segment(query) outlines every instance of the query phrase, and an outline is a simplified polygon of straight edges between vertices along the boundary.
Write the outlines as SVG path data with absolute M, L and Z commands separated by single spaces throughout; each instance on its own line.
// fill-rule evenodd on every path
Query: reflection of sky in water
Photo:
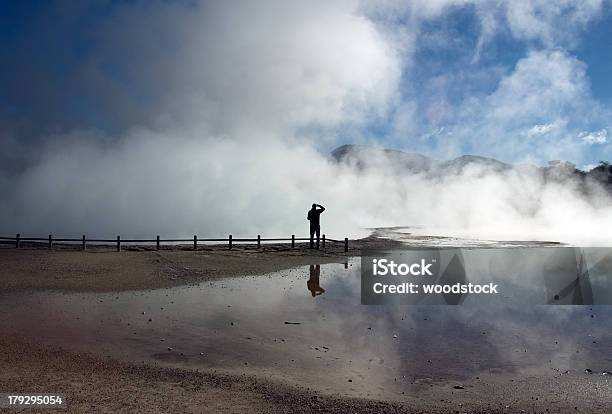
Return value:
M 366 292 L 362 302 L 370 304 L 425 304 L 429 305 L 448 304 L 508 304 L 512 305 L 527 304 L 555 304 L 578 305 L 603 304 L 612 305 L 612 248 L 584 248 L 564 247 L 560 248 L 466 249 L 449 248 L 445 249 L 396 250 L 387 252 L 373 251 L 364 251 L 361 263 L 370 271 L 362 280 L 362 293 Z M 381 259 L 398 264 L 427 263 L 431 275 L 377 276 L 372 274 L 372 261 Z M 456 293 L 424 294 L 422 286 L 433 284 L 453 286 L 457 284 L 486 286 L 492 283 L 496 288 L 499 294 L 462 294 Z M 395 285 L 410 282 L 419 286 L 419 293 L 413 294 L 379 295 L 372 293 L 374 284 L 379 283 L 377 290 L 381 290 L 380 283 Z
M 0 322 L 4 331 L 30 335 L 40 341 L 78 350 L 87 350 L 133 361 L 154 361 L 164 364 L 260 374 L 325 391 L 338 391 L 358 395 L 383 396 L 411 386 L 448 380 L 466 381 L 477 376 L 537 374 L 574 370 L 612 371 L 612 356 L 607 352 L 612 346 L 610 308 L 606 306 L 539 306 L 474 304 L 469 306 L 360 306 L 360 287 L 359 260 L 352 260 L 347 268 L 338 264 L 320 265 L 320 285 L 326 292 L 312 297 L 308 266 L 263 276 L 228 279 L 194 286 L 150 291 L 97 294 L 40 293 L 0 295 Z M 604 274 L 605 267 L 599 259 L 599 274 Z

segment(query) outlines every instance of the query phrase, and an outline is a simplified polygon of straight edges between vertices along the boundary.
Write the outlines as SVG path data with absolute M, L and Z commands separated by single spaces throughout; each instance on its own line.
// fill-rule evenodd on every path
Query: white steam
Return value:
M 403 225 L 422 227 L 421 232 L 476 238 L 510 240 L 542 239 L 587 244 L 605 244 L 610 242 L 611 234 L 604 231 L 612 222 L 609 196 L 599 193 L 587 199 L 570 185 L 546 183 L 531 172 L 516 171 L 504 173 L 483 172 L 479 167 L 467 168 L 460 174 L 453 174 L 440 179 L 428 179 L 421 175 L 399 175 L 384 166 L 386 160 L 379 160 L 380 167 L 359 173 L 348 166 L 339 166 L 307 145 L 288 144 L 280 140 L 267 140 L 266 145 L 245 147 L 240 141 L 196 137 L 167 132 L 136 131 L 120 143 L 109 146 L 66 142 L 60 151 L 48 151 L 42 163 L 22 177 L 15 195 L 4 208 L 5 228 L 24 234 L 86 234 L 110 237 L 118 233 L 128 237 L 152 237 L 156 234 L 185 237 L 195 234 L 204 237 L 265 235 L 271 237 L 305 236 L 307 231 L 306 212 L 312 202 L 323 204 L 327 209 L 322 218 L 323 232 L 330 237 L 363 236 L 367 227 Z

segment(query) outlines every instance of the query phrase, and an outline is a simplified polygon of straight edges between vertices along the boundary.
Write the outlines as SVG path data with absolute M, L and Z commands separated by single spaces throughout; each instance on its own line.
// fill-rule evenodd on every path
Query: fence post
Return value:
M 261 246 L 261 235 L 257 235 L 257 248 L 259 249 Z
M 197 235 L 194 235 L 193 238 L 193 249 L 196 250 L 197 250 Z
M 291 240 L 291 248 L 295 248 L 295 235 L 292 235 Z
M 15 242 L 16 248 L 19 248 L 20 246 L 20 235 L 21 234 L 17 233 L 15 238 Z
M 48 239 L 48 248 L 51 249 L 52 249 L 52 236 L 53 235 L 49 234 Z
M 116 251 L 119 252 L 121 251 L 121 244 L 120 237 L 118 234 L 117 238 L 116 247 Z
M 159 250 L 160 248 L 160 237 L 158 234 L 156 237 L 156 249 Z
M 324 233 L 322 236 L 322 249 L 325 249 L 325 245 L 326 237 Z
M 86 237 L 84 234 L 82 237 L 82 250 L 85 251 L 86 249 Z
M 348 239 L 346 236 L 344 243 L 344 252 L 348 252 Z
M 229 248 L 231 251 L 232 247 L 232 236 L 230 233 L 229 238 Z

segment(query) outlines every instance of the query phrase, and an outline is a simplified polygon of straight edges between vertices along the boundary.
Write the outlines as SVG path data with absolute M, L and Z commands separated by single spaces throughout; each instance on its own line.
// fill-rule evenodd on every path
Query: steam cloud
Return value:
M 586 198 L 573 186 L 543 182 L 538 176 L 518 171 L 492 174 L 476 167 L 435 180 L 419 175 L 397 175 L 384 160 L 375 160 L 380 167 L 360 172 L 331 160 L 324 150 L 335 143 L 340 133 L 360 141 L 368 140 L 361 128 L 369 118 L 389 120 L 408 133 L 407 106 L 395 92 L 411 62 L 411 34 L 383 29 L 370 16 L 385 19 L 380 10 L 351 1 L 291 3 L 282 1 L 265 4 L 171 4 L 164 2 L 126 4 L 116 8 L 98 31 L 96 53 L 80 67 L 74 83 L 95 92 L 115 116 L 117 133 L 102 132 L 64 119 L 63 124 L 72 127 L 37 144 L 35 161 L 24 171 L 1 178 L 0 225 L 4 233 L 114 236 L 138 237 L 199 235 L 203 237 L 261 235 L 272 237 L 306 234 L 306 212 L 313 201 L 328 208 L 322 218 L 323 232 L 332 237 L 365 236 L 369 227 L 408 225 L 430 232 L 480 238 L 557 240 L 585 244 L 604 244 L 612 241 L 612 235 L 601 232 L 612 225 L 610 197 L 599 191 Z M 546 61 L 567 71 L 578 70 L 578 82 L 549 99 L 558 106 L 561 98 L 573 103 L 564 109 L 552 111 L 562 119 L 529 119 L 521 151 L 531 150 L 529 139 L 565 128 L 563 111 L 584 108 L 575 102 L 584 97 L 582 68 L 572 58 L 560 52 L 530 54 L 517 71 L 520 80 L 535 61 Z M 498 91 L 482 102 L 496 106 L 490 117 L 477 124 L 463 123 L 463 129 L 487 130 L 486 122 L 501 128 L 498 116 L 508 116 L 499 100 L 508 98 L 514 80 L 510 74 Z M 122 83 L 101 70 L 108 61 L 120 67 Z M 457 112 L 459 120 L 484 110 L 473 103 Z M 136 89 L 139 100 L 122 99 L 122 88 Z M 7 151 L 15 146 L 10 134 L 2 134 L 2 148 Z M 427 16 L 442 13 L 443 6 L 428 8 Z M 539 27 L 551 43 L 555 34 Z M 563 84 L 576 78 L 564 72 Z M 490 146 L 494 135 L 488 135 L 485 145 Z M 508 142 L 503 144 L 504 151 L 513 151 Z M 581 9 L 583 21 L 589 13 Z

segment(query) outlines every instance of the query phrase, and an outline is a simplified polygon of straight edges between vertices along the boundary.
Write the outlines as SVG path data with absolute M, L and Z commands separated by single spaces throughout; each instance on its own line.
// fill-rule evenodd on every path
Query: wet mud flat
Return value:
M 262 250 L 246 247 L 237 247 L 230 251 L 225 247 L 215 246 L 195 251 L 180 247 L 170 248 L 158 251 L 153 249 L 143 250 L 139 247 L 129 250 L 118 252 L 102 248 L 92 248 L 84 252 L 70 246 L 51 250 L 41 248 L 25 247 L 18 249 L 0 245 L 0 282 L 3 290 L 50 290 L 96 292 L 156 289 L 197 283 L 231 277 L 261 274 L 313 263 L 345 262 L 347 256 L 336 251 L 311 250 L 303 248 L 293 250 L 284 246 L 267 246 Z
M 280 411 L 288 407 L 278 395 L 289 395 L 305 409 L 369 411 L 383 404 L 409 412 L 415 410 L 447 412 L 509 410 L 607 412 L 612 396 L 612 328 L 609 306 L 533 306 L 478 304 L 459 306 L 366 306 L 360 304 L 360 260 L 353 259 L 344 264 L 311 265 L 264 275 L 208 281 L 197 285 L 142 291 L 83 293 L 27 291 L 0 293 L 0 322 L 4 335 L 4 349 L 14 340 L 32 344 L 65 355 L 87 355 L 103 364 L 116 364 L 121 381 L 136 381 L 138 369 L 154 371 L 158 378 L 171 378 L 177 372 L 195 376 L 189 380 L 169 382 L 183 385 L 192 392 L 214 386 L 200 378 L 215 378 L 237 384 L 229 395 L 253 398 L 264 407 Z M 49 384 L 71 388 L 69 375 L 49 380 Z M 12 355 L 22 354 L 22 362 L 28 360 L 29 348 L 17 346 Z M 162 381 L 157 392 L 169 386 Z M 265 382 L 273 388 L 257 388 Z M 605 264 L 599 264 L 602 275 L 606 270 Z M 4 375 L 3 388 L 10 382 Z

